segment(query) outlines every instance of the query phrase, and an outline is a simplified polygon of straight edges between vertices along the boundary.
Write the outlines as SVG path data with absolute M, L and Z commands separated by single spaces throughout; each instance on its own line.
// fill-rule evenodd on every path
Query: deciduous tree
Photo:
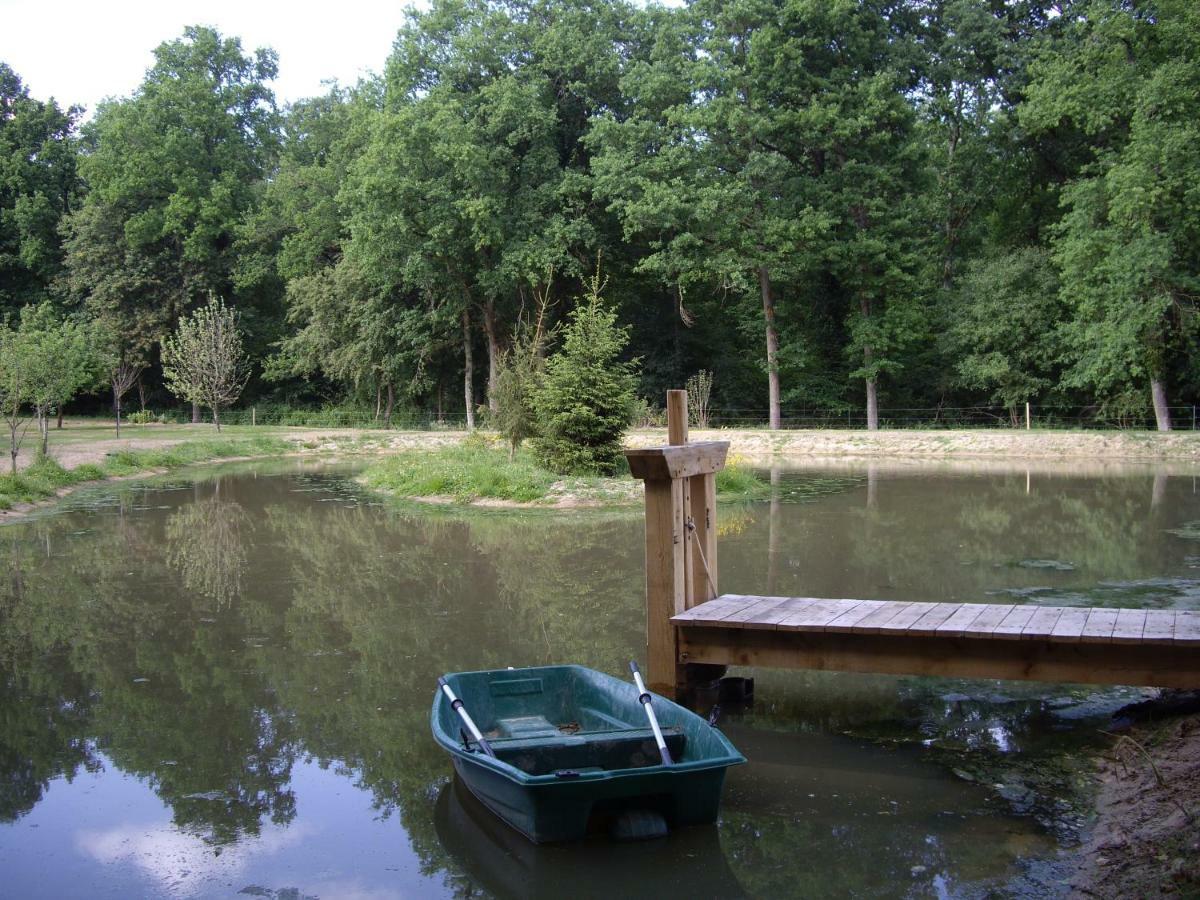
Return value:
M 181 320 L 175 333 L 163 341 L 163 372 L 168 388 L 181 398 L 211 408 L 215 427 L 220 432 L 220 409 L 237 401 L 250 374 L 236 312 L 215 295 L 211 295 L 207 304 Z

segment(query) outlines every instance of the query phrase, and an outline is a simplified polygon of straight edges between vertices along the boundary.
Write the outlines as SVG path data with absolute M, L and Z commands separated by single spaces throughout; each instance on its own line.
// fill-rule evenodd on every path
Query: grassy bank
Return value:
M 159 448 L 139 449 L 123 449 L 111 452 L 102 463 L 87 463 L 68 469 L 51 458 L 41 457 L 15 475 L 0 475 L 0 509 L 9 509 L 20 503 L 33 503 L 54 497 L 63 490 L 85 483 L 116 477 L 125 477 L 143 472 L 169 470 L 196 463 L 229 458 L 271 456 L 295 450 L 294 444 L 278 438 L 264 435 L 245 438 L 194 440 Z
M 540 466 L 527 451 L 520 451 L 511 462 L 505 450 L 472 440 L 461 445 L 430 450 L 404 452 L 380 461 L 368 467 L 360 478 L 368 487 L 398 497 L 496 505 L 521 505 L 559 507 L 634 504 L 640 501 L 641 485 L 626 472 L 612 477 L 560 476 Z M 748 469 L 733 464 L 717 475 L 718 492 L 724 499 L 752 499 L 770 494 L 770 486 Z

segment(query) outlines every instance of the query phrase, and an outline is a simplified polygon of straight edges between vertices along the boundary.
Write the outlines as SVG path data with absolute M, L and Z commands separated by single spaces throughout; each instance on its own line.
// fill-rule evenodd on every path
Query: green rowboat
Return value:
M 726 767 L 746 762 L 721 732 L 687 709 L 656 695 L 652 700 L 674 764 L 663 765 L 635 685 L 577 665 L 451 673 L 445 679 L 486 738 L 495 756 L 484 755 L 473 739 L 464 741 L 460 718 L 443 692 L 437 691 L 430 719 L 435 740 L 450 754 L 456 771 L 473 794 L 495 814 L 536 843 L 582 839 L 592 822 L 613 819 L 632 810 L 659 814 L 671 828 L 712 822 L 716 820 Z

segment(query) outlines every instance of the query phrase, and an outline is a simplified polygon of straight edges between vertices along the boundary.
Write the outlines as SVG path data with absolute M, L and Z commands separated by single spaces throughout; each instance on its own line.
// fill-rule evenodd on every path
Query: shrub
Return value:
M 547 360 L 543 377 L 532 398 L 541 431 L 532 443 L 538 459 L 549 469 L 562 474 L 611 474 L 619 468 L 623 435 L 627 427 L 634 398 L 635 364 L 619 361 L 628 341 L 628 329 L 618 326 L 616 313 L 605 306 L 600 295 L 604 285 L 598 272 L 587 283 L 587 292 L 570 315 L 561 349 Z
M 537 340 L 523 337 L 515 342 L 502 358 L 496 385 L 495 397 L 497 406 L 494 422 L 496 428 L 509 443 L 509 460 L 513 460 L 517 451 L 524 440 L 537 434 L 537 412 L 534 407 L 534 398 L 539 387 L 545 365 Z
M 166 419 L 165 415 L 157 415 L 148 410 L 140 410 L 130 414 L 126 417 L 126 421 L 131 424 L 142 424 L 165 423 Z

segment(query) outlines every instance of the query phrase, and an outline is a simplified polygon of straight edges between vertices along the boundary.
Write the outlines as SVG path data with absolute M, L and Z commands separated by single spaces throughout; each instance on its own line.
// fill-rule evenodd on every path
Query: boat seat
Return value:
M 490 743 L 498 758 L 532 775 L 547 774 L 561 770 L 613 770 L 659 765 L 661 760 L 651 728 L 626 728 L 566 734 L 555 729 L 549 734 L 524 734 L 520 736 L 492 738 Z M 662 730 L 669 750 L 675 759 L 682 758 L 687 738 L 680 727 L 667 727 Z
M 527 738 L 551 736 L 556 736 L 560 734 L 560 729 L 548 721 L 543 715 L 504 718 L 497 720 L 496 727 L 500 738 Z

